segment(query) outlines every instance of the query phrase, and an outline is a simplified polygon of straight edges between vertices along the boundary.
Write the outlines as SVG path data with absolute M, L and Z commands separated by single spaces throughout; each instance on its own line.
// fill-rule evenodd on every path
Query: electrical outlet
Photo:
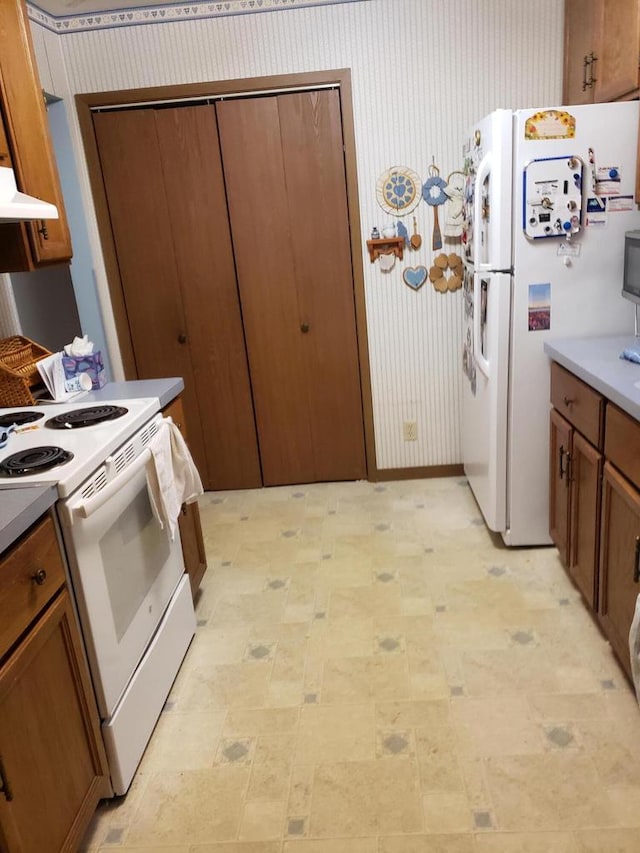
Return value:
M 405 421 L 403 424 L 403 435 L 404 441 L 417 441 L 417 421 Z

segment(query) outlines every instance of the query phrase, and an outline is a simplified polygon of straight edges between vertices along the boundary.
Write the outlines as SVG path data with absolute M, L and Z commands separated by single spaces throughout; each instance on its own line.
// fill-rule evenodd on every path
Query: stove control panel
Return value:
M 578 156 L 562 157 L 533 160 L 526 165 L 524 171 L 523 228 L 527 237 L 531 239 L 562 237 L 569 239 L 580 231 L 582 224 L 582 194 L 584 163 Z

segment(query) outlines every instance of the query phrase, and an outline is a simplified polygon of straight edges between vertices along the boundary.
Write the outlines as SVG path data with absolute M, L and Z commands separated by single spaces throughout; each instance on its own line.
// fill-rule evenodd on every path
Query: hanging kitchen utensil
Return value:
M 420 235 L 417 231 L 417 221 L 415 215 L 413 218 L 413 224 L 414 232 L 412 236 L 410 241 L 411 247 L 415 250 L 419 249 L 422 243 L 422 239 Z
M 393 166 L 378 178 L 376 186 L 376 196 L 379 205 L 386 213 L 397 216 L 402 216 L 411 212 L 419 203 L 421 196 L 421 179 L 414 171 L 407 167 L 401 166 Z
M 456 170 L 449 174 L 446 187 L 444 191 L 447 197 L 445 209 L 445 220 L 443 228 L 445 239 L 451 242 L 460 240 L 462 235 L 464 215 L 463 204 L 464 198 L 465 176 L 463 172 Z
M 405 242 L 405 247 L 409 247 L 410 243 L 409 235 L 407 229 L 402 220 L 398 219 L 396 226 L 397 236 L 403 238 Z
M 447 196 L 444 190 L 448 184 L 440 176 L 438 167 L 433 164 L 429 168 L 429 177 L 423 186 L 422 195 L 427 204 L 433 207 L 434 211 L 434 223 L 432 239 L 432 250 L 442 249 L 442 237 L 439 224 L 437 207 L 445 203 Z

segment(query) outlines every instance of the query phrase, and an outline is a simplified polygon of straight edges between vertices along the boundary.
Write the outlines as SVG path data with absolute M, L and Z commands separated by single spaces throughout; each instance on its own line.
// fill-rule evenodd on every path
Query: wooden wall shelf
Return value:
M 403 253 L 405 241 L 403 237 L 396 237 L 392 238 L 384 238 L 367 240 L 367 246 L 372 264 L 381 254 L 395 254 L 401 261 L 403 258 Z

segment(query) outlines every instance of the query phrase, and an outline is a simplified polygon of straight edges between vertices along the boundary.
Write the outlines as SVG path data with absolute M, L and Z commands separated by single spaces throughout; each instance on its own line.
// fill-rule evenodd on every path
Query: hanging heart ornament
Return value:
M 421 180 L 417 173 L 407 167 L 401 166 L 393 166 L 379 177 L 376 186 L 376 195 L 378 203 L 385 212 L 391 215 L 402 216 L 412 211 L 418 204 L 421 198 Z
M 405 283 L 414 290 L 417 290 L 424 285 L 428 275 L 428 272 L 425 266 L 419 266 L 415 267 L 408 267 L 403 270 L 403 279 Z
M 429 167 L 429 177 L 424 184 L 422 190 L 422 196 L 427 204 L 434 208 L 434 225 L 432 239 L 432 250 L 442 249 L 442 239 L 439 224 L 437 207 L 445 203 L 448 197 L 444 190 L 447 186 L 447 182 L 440 177 L 438 168 L 434 165 Z

